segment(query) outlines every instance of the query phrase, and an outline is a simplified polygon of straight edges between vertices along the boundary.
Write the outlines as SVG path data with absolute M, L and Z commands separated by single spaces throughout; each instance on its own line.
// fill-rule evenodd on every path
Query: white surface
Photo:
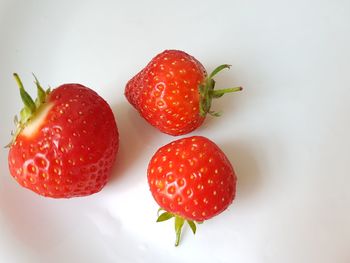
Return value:
M 345 0 L 327 1 L 305 0 L 287 1 L 268 0 L 212 1 L 2 1 L 0 3 L 0 96 L 1 145 L 8 144 L 14 114 L 18 113 L 21 105 L 12 72 L 19 72 L 29 92 L 35 92 L 31 72 L 38 76 L 42 84 L 54 86 L 68 82 L 78 82 L 93 88 L 110 103 L 116 116 L 121 136 L 121 146 L 113 178 L 102 192 L 91 197 L 68 200 L 45 199 L 19 187 L 9 174 L 7 166 L 7 149 L 1 149 L 0 192 L 0 262 L 165 262 L 308 263 L 350 263 L 350 178 L 349 174 L 350 124 L 349 120 L 350 104 L 350 2 Z M 156 149 L 175 138 L 160 133 L 144 122 L 125 100 L 123 93 L 126 82 L 156 54 L 168 48 L 182 49 L 198 58 L 210 72 L 219 63 L 232 63 L 232 69 L 217 76 L 218 86 L 224 87 L 242 85 L 245 89 L 241 94 L 227 95 L 213 105 L 214 109 L 223 109 L 224 115 L 219 118 L 208 118 L 203 126 L 192 134 L 207 136 L 221 146 L 235 166 L 238 174 L 238 191 L 236 200 L 229 210 L 200 226 L 195 237 L 186 229 L 180 247 L 173 248 L 174 236 L 172 223 L 155 224 L 157 207 L 148 190 L 146 179 L 147 162 Z

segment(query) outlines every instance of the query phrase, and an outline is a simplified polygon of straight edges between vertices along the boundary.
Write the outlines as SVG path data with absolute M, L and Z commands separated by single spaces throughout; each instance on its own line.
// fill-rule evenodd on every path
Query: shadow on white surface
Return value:
M 144 154 L 151 146 L 155 138 L 156 137 L 161 135 L 159 131 L 158 131 L 139 116 L 138 112 L 124 99 L 122 102 L 111 106 L 113 112 L 115 116 L 119 132 L 120 144 L 116 162 L 111 176 L 110 184 L 114 184 L 118 179 L 120 177 L 128 173 L 129 168 L 134 166 L 137 163 L 148 158 Z M 135 174 L 131 177 L 144 176 L 144 174 L 139 175 Z
M 151 209 L 154 205 L 148 192 L 145 174 L 148 161 L 155 149 L 176 138 L 161 134 L 139 117 L 137 112 L 125 101 L 111 106 L 116 116 L 121 136 L 121 144 L 110 187 L 96 196 L 66 201 L 41 198 L 18 186 L 8 173 L 5 150 L 1 150 L 0 206 L 0 262 L 12 263 L 69 262 L 189 262 L 310 263 L 350 263 L 348 246 L 350 242 L 349 215 L 349 103 L 349 1 L 226 1 L 213 5 L 197 1 L 165 3 L 160 1 L 139 3 L 136 9 L 134 3 L 66 1 L 0 1 L 0 32 L 2 37 L 1 48 L 0 78 L 2 97 L 0 116 L 2 123 L 0 134 L 3 146 L 8 140 L 14 113 L 18 113 L 20 104 L 11 75 L 14 70 L 20 73 L 27 86 L 32 82 L 30 71 L 37 73 L 41 81 L 55 86 L 54 81 L 81 79 L 98 87 L 102 80 L 110 81 L 110 75 L 122 79 L 151 58 L 155 51 L 173 47 L 182 49 L 197 57 L 209 71 L 222 62 L 232 64 L 232 69 L 217 76 L 217 88 L 243 85 L 243 92 L 227 95 L 213 102 L 213 110 L 224 112 L 221 118 L 208 117 L 202 127 L 191 133 L 210 137 L 222 148 L 234 165 L 238 177 L 237 198 L 228 211 L 202 225 L 194 238 L 188 230 L 184 235 L 184 245 L 175 250 L 172 245 L 173 238 L 163 239 L 169 226 L 169 234 L 174 234 L 170 224 L 155 226 Z M 147 222 L 135 222 L 133 208 L 138 208 L 144 218 L 150 218 Z M 104 94 L 113 93 L 106 88 Z M 119 98 L 111 96 L 109 102 Z
M 235 170 L 237 177 L 237 189 L 236 196 L 241 200 L 248 199 L 252 197 L 257 194 L 262 183 L 262 177 L 261 172 L 258 161 L 259 159 L 253 149 L 251 145 L 246 144 L 237 142 L 233 142 L 220 146 L 225 153 L 231 162 Z
M 41 197 L 35 195 L 28 190 L 23 189 L 12 180 L 8 174 L 8 177 L 2 176 L 0 178 L 1 187 L 0 196 L 0 204 L 2 216 L 6 222 L 7 231 L 12 238 L 21 243 L 21 247 L 34 252 L 39 252 L 40 249 L 47 248 L 51 242 L 51 244 L 61 239 L 58 237 L 64 238 L 62 225 L 60 226 L 58 221 L 55 221 L 53 212 L 49 213 L 48 212 Z M 52 237 L 56 237 L 53 240 Z
M 9 178 L 2 176 L 0 180 L 1 185 L 0 198 L 1 216 L 7 226 L 8 239 L 14 244 L 18 244 L 17 253 L 13 251 L 11 257 L 11 263 L 18 262 L 55 262 L 99 262 L 102 258 L 104 262 L 115 262 L 116 257 L 124 262 L 135 262 L 148 253 L 133 236 L 126 232 L 121 221 L 110 213 L 103 203 L 103 192 L 88 197 L 59 200 L 41 197 L 19 186 Z M 11 250 L 17 250 L 14 246 Z

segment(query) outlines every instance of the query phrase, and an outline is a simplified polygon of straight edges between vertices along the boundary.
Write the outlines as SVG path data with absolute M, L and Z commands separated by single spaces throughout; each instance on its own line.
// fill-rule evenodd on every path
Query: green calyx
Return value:
M 38 80 L 34 74 L 33 75 L 35 80 L 34 82 L 37 88 L 37 97 L 34 102 L 32 98 L 24 88 L 23 84 L 20 78 L 17 73 L 13 74 L 19 88 L 21 98 L 24 105 L 20 112 L 20 120 L 16 115 L 14 119 L 15 127 L 15 131 L 11 131 L 12 138 L 11 142 L 4 147 L 10 147 L 14 142 L 19 133 L 22 131 L 27 124 L 35 115 L 38 110 L 46 101 L 47 97 L 50 92 L 50 88 L 45 91 L 40 84 Z
M 238 87 L 216 90 L 214 90 L 215 86 L 215 81 L 213 78 L 215 75 L 221 71 L 226 68 L 230 69 L 230 65 L 227 64 L 223 64 L 214 69 L 212 73 L 207 77 L 206 78 L 203 83 L 199 85 L 200 101 L 199 110 L 200 108 L 200 116 L 204 117 L 208 113 L 213 116 L 219 117 L 222 114 L 219 112 L 215 112 L 210 110 L 211 108 L 212 99 L 215 98 L 219 98 L 223 96 L 224 94 L 238 91 L 242 91 L 242 87 Z
M 175 222 L 175 231 L 176 235 L 175 246 L 178 246 L 180 242 L 182 229 L 182 228 L 186 222 L 187 223 L 191 229 L 194 235 L 196 232 L 196 228 L 197 230 L 196 223 L 200 224 L 203 222 L 197 222 L 190 220 L 185 219 L 182 217 L 166 211 L 162 208 L 161 207 L 158 211 L 158 217 L 156 222 L 162 222 L 170 219 L 173 218 L 175 219 L 174 224 Z M 165 211 L 163 213 L 159 214 L 161 211 Z

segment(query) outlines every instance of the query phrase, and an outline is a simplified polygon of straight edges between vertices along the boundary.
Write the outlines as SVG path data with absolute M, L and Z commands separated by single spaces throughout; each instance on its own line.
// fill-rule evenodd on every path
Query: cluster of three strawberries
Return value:
M 34 78 L 38 93 L 36 101 L 26 92 L 18 75 L 14 74 L 24 106 L 20 113 L 20 118 L 15 118 L 16 129 L 13 133 L 8 159 L 10 172 L 19 184 L 43 196 L 55 198 L 66 198 L 89 195 L 100 191 L 107 184 L 116 157 L 119 145 L 119 134 L 113 114 L 108 104 L 95 91 L 78 84 L 64 84 L 53 90 L 44 90 L 38 80 Z M 182 226 L 187 222 L 193 232 L 196 233 L 196 223 L 200 223 L 224 211 L 232 202 L 235 196 L 237 179 L 230 161 L 215 143 L 203 136 L 193 136 L 174 141 L 160 148 L 154 155 L 149 164 L 147 174 L 151 193 L 160 207 L 158 222 L 174 218 L 176 235 L 175 246 L 179 244 Z M 125 95 L 128 100 L 148 122 L 162 132 L 175 136 L 189 133 L 199 127 L 203 122 L 207 114 L 218 116 L 219 114 L 211 110 L 212 99 L 220 97 L 227 93 L 241 90 L 241 87 L 216 90 L 213 76 L 230 65 L 225 64 L 218 67 L 209 75 L 199 61 L 185 52 L 177 50 L 166 50 L 152 59 L 149 64 L 126 84 Z

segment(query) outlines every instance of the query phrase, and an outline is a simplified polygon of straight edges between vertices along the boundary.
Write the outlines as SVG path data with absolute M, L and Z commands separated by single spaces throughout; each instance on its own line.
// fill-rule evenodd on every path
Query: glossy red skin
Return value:
M 203 221 L 209 219 L 222 212 L 231 204 L 235 196 L 237 178 L 233 168 L 226 156 L 215 143 L 204 137 L 198 136 L 195 136 L 174 141 L 162 147 L 155 153 L 150 162 L 148 168 L 148 181 L 152 195 L 160 207 L 169 212 L 182 217 L 188 220 Z
M 188 133 L 196 129 L 203 123 L 204 119 L 199 113 L 199 84 L 203 82 L 207 74 L 201 63 L 193 57 L 182 51 L 174 50 L 166 50 L 152 59 L 148 65 L 127 83 L 125 91 L 125 95 L 129 102 L 139 111 L 140 115 L 152 125 L 163 132 L 174 136 Z
M 119 144 L 118 131 L 113 114 L 108 104 L 95 91 L 78 84 L 65 84 L 53 90 L 48 97 L 47 101 L 53 105 L 37 132 L 29 138 L 25 137 L 23 133 L 19 134 L 15 142 L 10 149 L 8 158 L 11 175 L 16 179 L 19 184 L 41 195 L 56 198 L 66 198 L 90 195 L 99 191 L 106 185 L 111 173 L 112 166 L 115 160 Z

